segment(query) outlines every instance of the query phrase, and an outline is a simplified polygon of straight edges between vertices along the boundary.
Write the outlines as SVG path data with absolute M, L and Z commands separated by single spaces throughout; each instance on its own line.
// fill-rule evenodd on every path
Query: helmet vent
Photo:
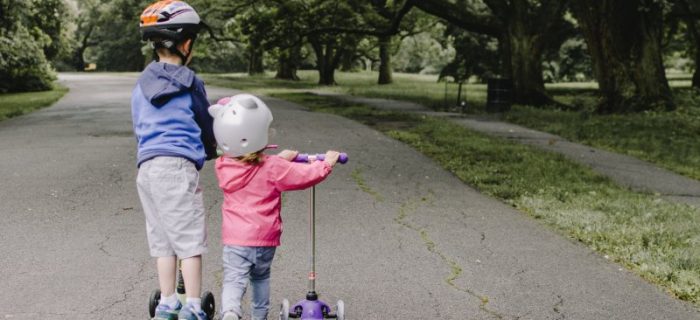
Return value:
M 258 107 L 256 102 L 252 99 L 243 99 L 239 101 L 240 105 L 247 109 L 255 109 Z

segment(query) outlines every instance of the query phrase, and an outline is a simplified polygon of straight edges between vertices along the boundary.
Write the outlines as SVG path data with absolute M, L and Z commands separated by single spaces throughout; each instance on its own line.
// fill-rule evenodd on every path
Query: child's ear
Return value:
M 208 109 L 209 114 L 214 118 L 218 116 L 222 111 L 224 107 L 224 106 L 217 104 L 210 106 Z

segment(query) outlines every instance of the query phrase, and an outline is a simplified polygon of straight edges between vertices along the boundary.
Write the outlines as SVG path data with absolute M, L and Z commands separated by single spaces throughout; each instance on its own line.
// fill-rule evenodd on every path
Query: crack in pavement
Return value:
M 369 187 L 366 182 L 362 176 L 362 169 L 358 167 L 352 171 L 351 176 L 358 186 L 360 190 L 370 195 L 374 198 L 376 202 L 381 202 L 385 199 L 381 194 Z
M 427 196 L 420 197 L 420 203 L 414 199 L 407 201 L 400 205 L 398 215 L 394 220 L 400 225 L 418 233 L 426 246 L 427 250 L 436 255 L 451 269 L 451 274 L 444 280 L 448 285 L 454 289 L 465 293 L 479 300 L 480 304 L 479 308 L 483 311 L 499 319 L 504 319 L 506 316 L 488 308 L 487 305 L 489 301 L 488 297 L 479 294 L 467 288 L 463 288 L 455 284 L 455 280 L 459 278 L 463 270 L 461 266 L 438 249 L 436 244 L 430 237 L 426 229 L 417 227 L 405 221 L 409 211 L 415 211 L 421 203 L 433 204 L 434 199 L 431 197 L 435 194 L 429 191 Z M 369 187 L 362 176 L 362 171 L 358 168 L 353 171 L 351 175 L 362 191 L 372 196 L 378 202 L 384 200 L 383 196 Z
M 562 313 L 561 312 L 560 308 L 562 307 L 564 303 L 564 299 L 561 295 L 557 295 L 557 296 L 559 299 L 560 300 L 556 302 L 552 308 L 554 312 L 558 315 L 556 319 L 565 319 L 565 315 Z
M 89 315 L 94 315 L 102 313 L 107 310 L 112 308 L 128 300 L 130 294 L 136 290 L 136 284 L 143 282 L 143 279 L 138 279 L 144 271 L 148 261 L 141 261 L 141 265 L 138 272 L 133 276 L 127 278 L 125 282 L 130 281 L 129 287 L 124 289 L 120 294 L 121 298 L 114 300 L 111 304 L 98 308 L 93 309 L 91 312 L 87 313 Z M 150 280 L 154 277 L 151 277 L 147 280 Z
M 462 267 L 455 261 L 438 249 L 437 245 L 430 237 L 428 231 L 424 228 L 417 227 L 404 220 L 408 215 L 409 211 L 415 211 L 421 204 L 421 202 L 428 202 L 431 195 L 420 197 L 420 200 L 415 199 L 410 199 L 406 202 L 400 205 L 397 217 L 393 219 L 398 224 L 419 234 L 425 245 L 428 251 L 436 255 L 449 267 L 451 271 L 450 275 L 445 278 L 445 282 L 451 287 L 456 290 L 466 293 L 472 297 L 477 299 L 481 302 L 479 308 L 483 311 L 499 319 L 503 319 L 507 316 L 489 308 L 488 309 L 489 298 L 470 289 L 461 287 L 456 284 L 455 280 L 459 278 L 463 271 Z
M 110 236 L 106 234 L 105 239 L 98 243 L 98 249 L 102 252 L 109 257 L 113 257 L 110 253 L 106 251 L 105 246 L 106 242 L 110 240 Z

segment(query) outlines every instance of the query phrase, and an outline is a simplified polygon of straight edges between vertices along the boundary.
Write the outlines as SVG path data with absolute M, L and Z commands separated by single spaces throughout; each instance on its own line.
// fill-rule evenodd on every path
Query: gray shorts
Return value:
M 199 184 L 199 173 L 196 169 L 194 164 L 186 159 L 177 157 L 156 157 L 141 164 L 137 175 L 137 187 L 146 219 L 147 236 L 151 256 L 156 257 L 178 256 L 179 260 L 207 253 L 207 234 L 203 201 L 201 188 Z

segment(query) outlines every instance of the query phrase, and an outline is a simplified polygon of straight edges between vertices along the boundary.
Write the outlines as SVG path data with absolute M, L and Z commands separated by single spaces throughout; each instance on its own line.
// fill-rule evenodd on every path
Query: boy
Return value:
M 187 66 L 191 60 L 193 45 L 200 27 L 200 18 L 192 7 L 182 1 L 165 0 L 154 3 L 141 14 L 140 27 L 143 39 L 151 42 L 156 60 L 148 65 L 141 75 L 132 94 L 132 112 L 133 126 L 138 145 L 138 168 L 137 187 L 145 215 L 150 254 L 157 259 L 157 268 L 161 293 L 160 302 L 156 309 L 155 319 L 162 320 L 180 319 L 195 320 L 208 319 L 201 307 L 200 293 L 201 287 L 201 255 L 207 252 L 205 216 L 199 179 L 199 172 L 205 161 L 216 157 L 216 145 L 212 131 L 212 119 L 207 111 L 208 103 L 203 84 Z M 178 257 L 180 261 L 187 297 L 184 307 L 177 298 L 175 287 Z

